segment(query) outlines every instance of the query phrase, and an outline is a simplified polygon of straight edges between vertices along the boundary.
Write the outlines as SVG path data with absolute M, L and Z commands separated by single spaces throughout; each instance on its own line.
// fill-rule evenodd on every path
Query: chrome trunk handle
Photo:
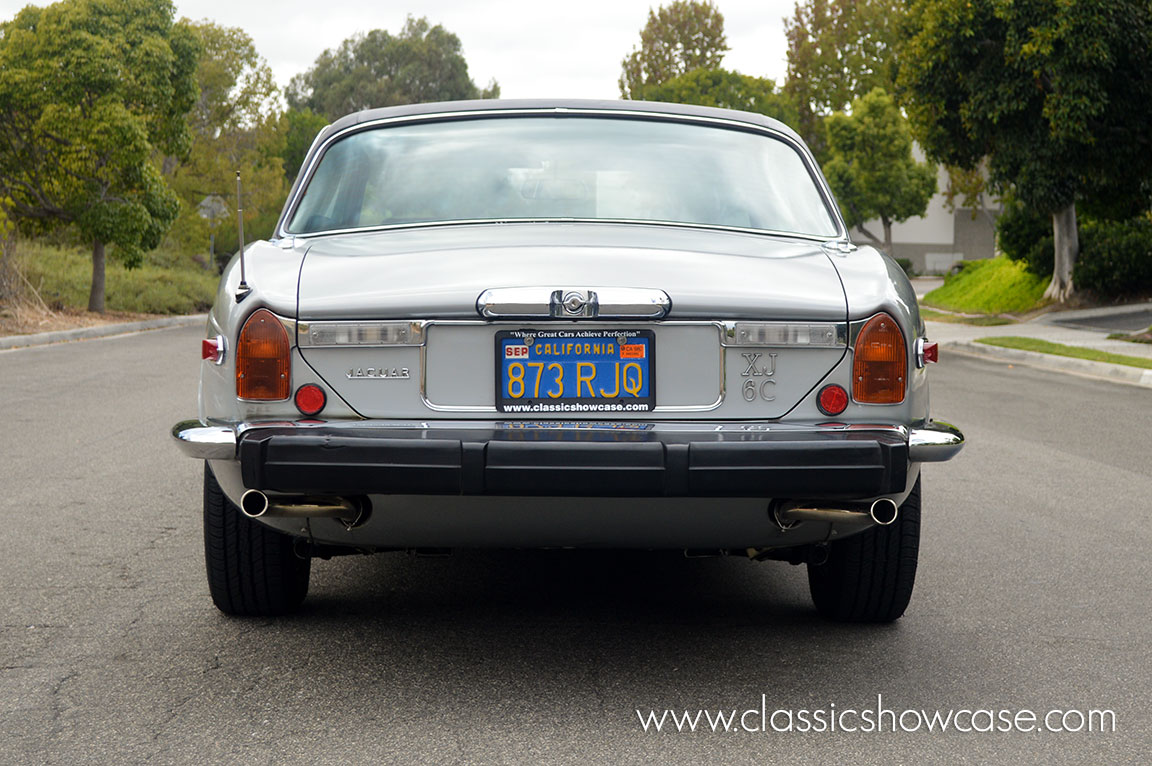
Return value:
M 616 287 L 558 288 L 541 286 L 493 288 L 484 291 L 477 299 L 477 312 L 483 317 L 493 319 L 511 318 L 594 319 L 659 319 L 668 315 L 672 301 L 663 290 L 651 288 Z

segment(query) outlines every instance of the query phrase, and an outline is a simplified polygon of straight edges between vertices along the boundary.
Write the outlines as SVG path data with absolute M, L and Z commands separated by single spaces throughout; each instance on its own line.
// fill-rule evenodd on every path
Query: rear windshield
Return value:
M 357 132 L 327 148 L 286 229 L 288 233 L 305 234 L 353 228 L 456 221 L 575 220 L 648 221 L 757 229 L 823 237 L 836 237 L 836 225 L 800 155 L 789 144 L 764 134 L 681 122 L 594 117 L 499 117 L 383 127 Z

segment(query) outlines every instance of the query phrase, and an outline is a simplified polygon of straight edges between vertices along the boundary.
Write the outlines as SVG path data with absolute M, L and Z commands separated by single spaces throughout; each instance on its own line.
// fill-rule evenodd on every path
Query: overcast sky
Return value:
M 406 15 L 426 16 L 432 24 L 440 24 L 460 38 L 472 78 L 481 88 L 494 78 L 500 83 L 502 98 L 558 97 L 617 98 L 621 59 L 637 44 L 649 9 L 662 3 L 643 0 L 579 0 L 561 3 L 544 0 L 411 0 L 407 2 L 367 3 L 362 0 L 176 0 L 177 14 L 196 20 L 207 18 L 221 25 L 242 27 L 253 39 L 257 49 L 268 62 L 282 87 L 295 74 L 306 70 L 324 49 L 334 47 L 355 33 L 378 28 L 399 32 Z M 730 47 L 723 66 L 751 75 L 771 77 L 781 84 L 786 70 L 783 17 L 792 13 L 796 0 L 718 0 Z M 11 19 L 27 2 L 0 0 L 0 18 Z

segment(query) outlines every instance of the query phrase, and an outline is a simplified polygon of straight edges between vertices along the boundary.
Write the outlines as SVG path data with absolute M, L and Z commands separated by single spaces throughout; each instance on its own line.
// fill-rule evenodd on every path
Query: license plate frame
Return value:
M 618 415 L 651 413 L 656 405 L 655 332 L 649 329 L 543 329 L 499 330 L 495 335 L 495 404 L 498 412 L 539 416 L 609 413 Z M 571 396 L 573 384 L 581 395 Z M 604 396 L 612 387 L 616 396 Z M 588 377 L 588 366 L 592 367 L 592 377 Z

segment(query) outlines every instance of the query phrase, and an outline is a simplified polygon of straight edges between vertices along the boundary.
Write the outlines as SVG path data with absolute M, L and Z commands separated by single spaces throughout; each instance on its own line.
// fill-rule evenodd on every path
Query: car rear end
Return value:
M 302 552 L 470 547 L 603 547 L 738 551 L 762 558 L 811 559 L 836 540 L 893 523 L 918 487 L 920 462 L 949 459 L 963 444 L 958 431 L 929 420 L 925 364 L 932 358 L 907 280 L 883 255 L 852 247 L 810 156 L 788 131 L 743 123 L 717 127 L 715 117 L 531 108 L 500 112 L 466 123 L 442 115 L 429 122 L 401 116 L 334 129 L 314 146 L 305 181 L 288 202 L 278 242 L 255 244 L 246 255 L 252 291 L 240 298 L 236 270 L 226 274 L 207 335 L 199 422 L 178 424 L 173 433 L 187 453 L 206 458 L 223 495 L 247 517 L 306 542 Z M 769 205 L 757 207 L 742 193 L 667 193 L 670 177 L 637 188 L 634 177 L 656 173 L 633 155 L 665 156 L 703 136 L 741 134 L 711 165 L 737 168 L 750 139 L 772 141 L 767 162 L 788 172 L 753 175 Z M 623 145 L 643 135 L 645 147 L 581 165 L 580 153 L 550 154 L 556 123 L 575 117 L 564 147 L 607 133 Z M 501 161 L 468 164 L 448 173 L 481 144 Z M 371 169 L 371 158 L 399 147 L 387 170 Z M 678 217 L 687 220 L 654 220 L 638 208 Z M 456 209 L 442 221 L 445 197 L 455 198 Z M 402 202 L 388 196 L 396 186 L 409 190 Z M 492 142 L 513 127 L 514 139 Z

